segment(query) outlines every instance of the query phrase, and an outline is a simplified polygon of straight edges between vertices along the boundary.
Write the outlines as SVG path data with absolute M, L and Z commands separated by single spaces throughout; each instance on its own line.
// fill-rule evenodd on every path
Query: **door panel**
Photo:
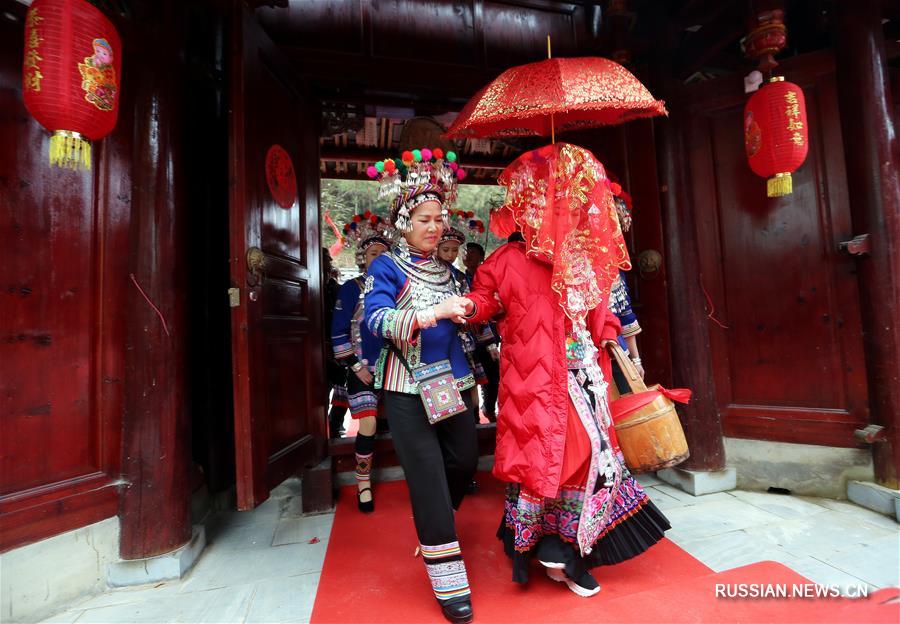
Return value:
M 807 98 L 810 150 L 806 163 L 794 174 L 794 193 L 784 198 L 766 198 L 765 180 L 754 175 L 746 162 L 741 128 L 743 106 L 747 98 L 740 93 L 721 84 L 710 99 L 696 98 L 687 142 L 701 256 L 701 280 L 724 327 L 710 323 L 711 345 L 716 374 L 716 390 L 726 436 L 855 447 L 853 431 L 868 420 L 858 292 L 853 259 L 838 252 L 838 242 L 852 238 L 842 147 L 833 68 L 830 56 L 819 55 L 786 63 L 778 69 L 802 87 Z
M 131 125 L 121 118 L 117 130 L 95 146 L 92 171 L 74 172 L 48 165 L 47 157 L 48 132 L 27 112 L 21 95 L 25 6 L 19 2 L 0 2 L 0 102 L 0 235 L 3 241 L 0 258 L 4 280 L 0 296 L 0 552 L 114 516 L 118 508 L 123 400 L 125 315 L 121 305 L 128 289 L 128 238 L 131 188 L 130 165 L 122 155 L 130 153 Z
M 232 309 L 232 325 L 238 508 L 250 509 L 267 498 L 271 487 L 322 458 L 324 447 L 324 395 L 311 389 L 324 387 L 318 227 L 318 145 L 315 107 L 295 83 L 292 69 L 248 12 L 242 12 L 234 27 L 230 129 L 232 174 L 230 209 L 232 286 L 240 289 L 240 305 Z M 259 264 L 252 270 L 247 257 L 251 249 L 259 254 Z M 282 156 L 272 161 L 273 148 Z

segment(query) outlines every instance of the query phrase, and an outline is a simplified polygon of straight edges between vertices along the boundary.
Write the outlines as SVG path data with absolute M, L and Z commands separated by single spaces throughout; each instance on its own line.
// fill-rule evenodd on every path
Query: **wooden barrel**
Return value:
M 673 402 L 663 395 L 658 395 L 652 402 L 621 418 L 615 425 L 616 434 L 627 465 L 633 473 L 651 472 L 679 464 L 689 457 L 688 445 Z M 652 386 L 649 390 L 656 390 L 657 386 Z
M 673 402 L 663 394 L 657 394 L 653 401 L 617 419 L 615 423 L 615 431 L 628 468 L 634 473 L 646 473 L 674 466 L 686 460 L 690 455 L 688 445 Z M 611 347 L 612 354 L 620 365 L 633 393 L 654 392 L 658 389 L 658 385 L 647 388 L 633 364 L 618 345 Z

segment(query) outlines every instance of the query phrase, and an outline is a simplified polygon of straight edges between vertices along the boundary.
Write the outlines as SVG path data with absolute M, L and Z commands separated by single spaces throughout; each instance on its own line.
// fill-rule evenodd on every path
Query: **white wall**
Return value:
M 35 622 L 55 613 L 73 601 L 106 590 L 107 565 L 118 560 L 119 520 L 115 517 L 3 553 L 0 557 L 0 620 L 4 623 Z
M 737 469 L 737 489 L 766 491 L 770 487 L 786 488 L 794 494 L 840 499 L 847 499 L 847 484 L 849 480 L 874 481 L 874 469 L 870 449 L 856 449 L 730 438 L 725 437 L 724 442 L 728 466 Z

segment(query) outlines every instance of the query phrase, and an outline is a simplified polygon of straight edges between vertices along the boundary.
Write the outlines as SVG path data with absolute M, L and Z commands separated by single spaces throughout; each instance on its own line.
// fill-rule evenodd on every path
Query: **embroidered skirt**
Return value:
M 331 399 L 331 403 L 332 407 L 338 407 L 349 408 L 350 406 L 348 392 L 346 386 L 342 384 L 343 385 L 336 385 L 332 386 L 333 393 Z
M 378 416 L 379 408 L 379 398 L 381 395 L 381 391 L 376 391 L 373 384 L 366 385 L 351 371 L 348 375 L 346 391 L 348 395 L 348 402 L 352 419 L 359 419 L 371 416 Z
M 603 414 L 598 419 L 592 408 L 591 393 L 585 380 L 570 373 L 570 407 L 560 489 L 556 498 L 542 497 L 515 483 L 508 485 L 503 517 L 497 535 L 513 562 L 513 581 L 527 583 L 529 563 L 533 556 L 544 562 L 564 563 L 568 576 L 576 578 L 590 568 L 618 563 L 640 554 L 661 539 L 670 527 L 668 520 L 650 500 L 625 466 L 622 454 L 615 448 L 614 435 L 604 423 Z

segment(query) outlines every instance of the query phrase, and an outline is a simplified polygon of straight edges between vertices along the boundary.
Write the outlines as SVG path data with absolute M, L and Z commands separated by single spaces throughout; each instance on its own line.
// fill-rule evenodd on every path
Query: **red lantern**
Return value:
M 31 114 L 52 133 L 49 152 L 51 164 L 74 169 L 90 169 L 91 157 L 90 141 L 99 140 L 111 132 L 116 123 L 120 89 L 121 65 L 121 42 L 113 24 L 96 8 L 85 0 L 34 0 L 27 12 L 25 34 L 25 50 L 23 68 L 23 85 L 24 103 Z
M 791 173 L 802 165 L 808 153 L 808 133 L 805 100 L 802 89 L 795 84 L 784 81 L 784 77 L 776 77 L 759 89 L 747 102 L 744 113 L 744 131 L 745 147 L 750 167 L 757 175 L 768 178 L 768 197 L 782 196 L 792 193 L 792 182 Z

